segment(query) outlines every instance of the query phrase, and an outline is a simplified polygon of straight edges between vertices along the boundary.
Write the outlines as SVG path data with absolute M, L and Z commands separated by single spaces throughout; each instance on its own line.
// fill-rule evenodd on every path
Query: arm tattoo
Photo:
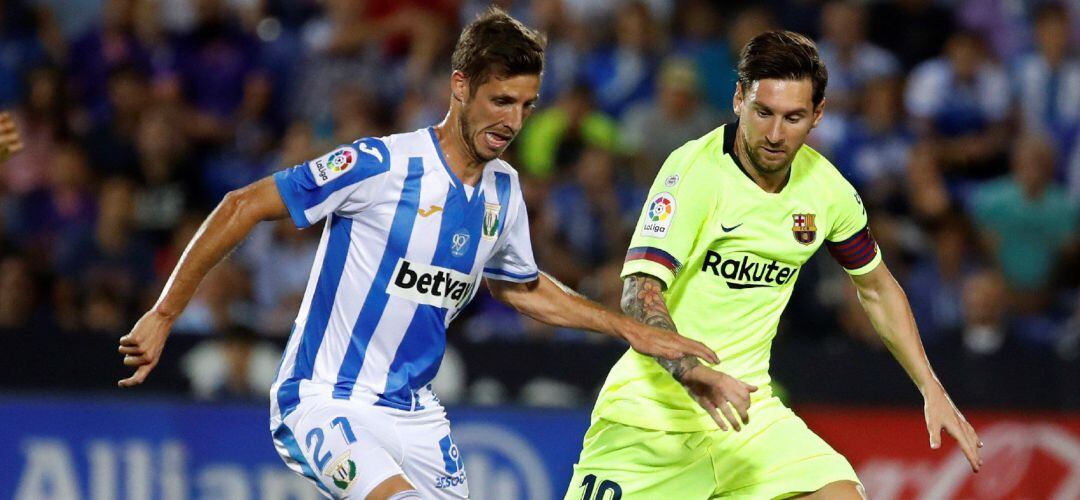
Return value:
M 630 276 L 625 279 L 621 303 L 621 307 L 626 314 L 638 321 L 647 325 L 677 332 L 676 326 L 671 318 L 662 294 L 662 283 L 654 277 L 639 273 Z M 685 356 L 677 361 L 659 357 L 655 357 L 658 363 L 666 369 L 676 380 L 681 381 L 684 374 L 700 363 L 695 356 Z

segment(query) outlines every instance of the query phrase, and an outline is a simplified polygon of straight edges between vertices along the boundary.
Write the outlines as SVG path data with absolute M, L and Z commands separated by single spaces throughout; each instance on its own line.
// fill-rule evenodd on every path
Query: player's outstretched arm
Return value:
M 124 364 L 136 368 L 135 374 L 118 382 L 119 387 L 131 387 L 142 383 L 157 364 L 172 326 L 188 303 L 206 274 L 244 239 L 259 221 L 286 218 L 289 214 L 272 177 L 268 177 L 238 190 L 228 193 L 201 226 L 185 250 L 165 286 L 156 304 L 136 323 L 131 332 L 121 338 L 119 352 L 124 355 Z
M 932 448 L 936 449 L 940 447 L 942 428 L 958 441 L 974 472 L 978 472 L 982 465 L 978 448 L 983 446 L 975 431 L 956 407 L 934 373 L 926 356 L 906 295 L 883 262 L 866 274 L 850 276 L 858 291 L 859 300 L 875 328 L 887 347 L 918 387 L 924 397 L 924 411 Z
M 17 129 L 13 118 L 9 112 L 0 112 L 0 162 L 3 162 L 23 148 L 23 144 Z
M 637 351 L 644 354 L 661 358 L 678 359 L 689 357 L 696 360 L 697 356 L 715 363 L 717 358 L 714 352 L 702 343 L 684 337 L 673 331 L 661 330 L 647 326 L 589 300 L 541 271 L 537 280 L 527 283 L 520 283 L 488 279 L 487 284 L 494 297 L 530 317 L 553 326 L 594 331 L 625 340 Z
M 657 361 L 669 372 L 710 415 L 722 430 L 727 430 L 726 419 L 735 431 L 741 430 L 741 425 L 749 422 L 748 412 L 750 401 L 750 394 L 758 389 L 728 375 L 700 364 L 698 358 L 688 357 L 672 360 L 656 357 Z M 645 324 L 669 331 L 677 331 L 662 295 L 663 287 L 660 280 L 647 274 L 638 273 L 625 277 L 621 307 L 628 315 Z M 730 407 L 735 408 L 740 418 L 735 417 Z

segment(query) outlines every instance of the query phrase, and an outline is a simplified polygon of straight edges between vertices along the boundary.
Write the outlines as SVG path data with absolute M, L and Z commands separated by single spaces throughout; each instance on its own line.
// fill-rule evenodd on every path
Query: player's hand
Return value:
M 691 369 L 684 374 L 680 381 L 697 403 L 706 410 L 721 429 L 726 431 L 729 424 L 736 432 L 740 431 L 742 426 L 749 423 L 749 417 L 750 393 L 757 391 L 757 387 L 743 382 L 722 372 L 700 365 Z
M 685 337 L 674 331 L 652 327 L 632 321 L 632 326 L 623 333 L 623 338 L 628 341 L 632 348 L 639 353 L 650 356 L 677 360 L 687 356 L 693 356 L 714 364 L 719 363 L 719 359 L 714 351 L 702 343 Z
M 19 135 L 13 118 L 9 112 L 0 112 L 0 162 L 5 160 L 22 149 L 23 145 Z
M 152 310 L 143 315 L 128 334 L 120 338 L 119 353 L 125 356 L 123 362 L 126 366 L 137 367 L 133 375 L 118 382 L 119 387 L 132 387 L 142 383 L 158 363 L 166 340 L 172 326 L 172 320 L 156 311 Z
M 972 427 L 953 403 L 943 388 L 939 385 L 927 392 L 925 399 L 924 412 L 930 438 L 930 445 L 933 450 L 941 447 L 941 430 L 943 429 L 959 443 L 964 454 L 971 466 L 973 472 L 978 473 L 983 463 L 978 450 L 983 444 Z

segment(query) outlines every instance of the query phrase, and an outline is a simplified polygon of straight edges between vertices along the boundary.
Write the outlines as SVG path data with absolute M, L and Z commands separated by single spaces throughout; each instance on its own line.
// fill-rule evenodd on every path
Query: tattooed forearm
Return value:
M 639 322 L 655 327 L 673 331 L 677 330 L 663 299 L 661 282 L 654 277 L 643 274 L 634 274 L 625 279 L 621 303 L 622 311 Z M 658 363 L 662 366 L 677 380 L 681 381 L 684 374 L 700 363 L 695 356 L 685 356 L 677 360 L 655 357 Z

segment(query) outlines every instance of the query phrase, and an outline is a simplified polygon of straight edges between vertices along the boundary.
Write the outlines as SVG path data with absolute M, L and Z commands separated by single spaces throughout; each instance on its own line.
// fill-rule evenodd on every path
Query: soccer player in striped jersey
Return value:
M 270 427 L 276 447 L 288 466 L 311 480 L 330 497 L 363 499 L 468 498 L 466 475 L 445 414 L 430 385 L 444 353 L 446 327 L 474 295 L 482 275 L 493 295 L 528 316 L 549 324 L 596 331 L 624 339 L 643 354 L 675 359 L 689 355 L 715 362 L 716 356 L 702 344 L 667 330 L 650 327 L 584 299 L 538 271 L 529 240 L 528 219 L 516 171 L 498 158 L 519 131 L 537 99 L 543 65 L 543 42 L 537 34 L 495 8 L 464 29 L 452 56 L 450 111 L 442 123 L 430 128 L 379 138 L 364 138 L 228 194 L 193 238 L 157 302 L 119 342 L 125 365 L 138 367 L 132 376 L 119 382 L 124 388 L 140 384 L 157 363 L 170 329 L 206 273 L 245 237 L 257 222 L 289 217 L 301 228 L 326 220 L 307 288 L 271 394 Z
M 939 447 L 942 428 L 959 442 L 974 472 L 981 466 L 977 434 L 952 403 L 927 361 L 905 294 L 887 268 L 867 225 L 867 214 L 857 193 L 828 160 L 803 143 L 823 115 L 827 72 L 812 41 L 793 32 L 776 31 L 754 37 L 741 52 L 733 109 L 739 118 L 674 151 L 659 171 L 625 259 L 623 309 L 641 320 L 702 341 L 719 354 L 722 363 L 715 369 L 688 357 L 675 363 L 628 352 L 616 363 L 600 393 L 566 500 L 753 498 L 862 498 L 862 488 L 850 464 L 812 431 L 771 392 L 769 370 L 771 342 L 802 265 L 823 245 L 851 277 L 864 309 L 881 338 L 923 394 L 931 447 Z

